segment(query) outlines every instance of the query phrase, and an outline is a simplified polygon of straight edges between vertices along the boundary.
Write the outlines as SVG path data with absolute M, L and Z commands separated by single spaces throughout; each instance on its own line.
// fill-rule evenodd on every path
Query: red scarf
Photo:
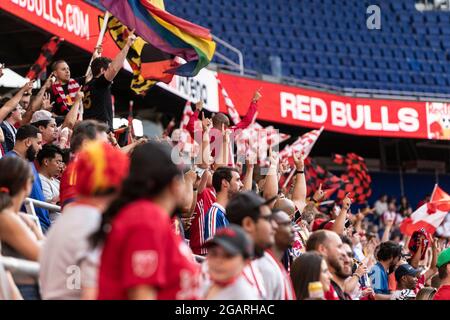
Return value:
M 71 105 L 72 106 L 73 105 L 76 95 L 80 88 L 80 86 L 74 79 L 70 79 L 68 83 L 68 88 L 69 94 L 67 97 L 66 95 L 63 88 L 61 83 L 59 81 L 55 82 L 52 86 L 52 90 L 54 94 L 57 98 L 56 99 L 56 104 L 61 108 L 60 112 L 68 112 Z

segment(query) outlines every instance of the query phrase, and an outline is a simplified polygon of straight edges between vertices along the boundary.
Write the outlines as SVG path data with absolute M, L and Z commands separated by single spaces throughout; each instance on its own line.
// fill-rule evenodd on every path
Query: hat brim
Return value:
M 217 239 L 212 239 L 206 242 L 204 246 L 206 248 L 210 248 L 215 246 L 219 246 L 223 248 L 227 253 L 233 256 L 239 255 L 244 255 L 244 254 L 241 249 L 238 248 L 229 242 L 225 240 L 220 238 L 215 238 Z

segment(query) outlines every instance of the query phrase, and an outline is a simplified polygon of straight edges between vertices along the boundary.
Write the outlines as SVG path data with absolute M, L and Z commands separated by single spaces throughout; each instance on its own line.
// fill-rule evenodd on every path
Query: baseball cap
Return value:
M 450 262 L 450 248 L 448 248 L 444 250 L 439 254 L 436 266 L 439 268 L 440 267 Z
M 277 196 L 270 199 L 266 200 L 252 191 L 239 192 L 235 197 L 230 200 L 226 208 L 227 215 L 230 221 L 235 221 L 240 219 L 233 219 L 236 218 L 241 218 L 248 216 L 254 216 L 254 214 L 259 215 L 259 208 L 264 205 L 267 205 L 277 198 Z
M 39 110 L 34 113 L 31 120 L 31 123 L 33 123 L 41 121 L 48 121 L 53 119 L 52 115 L 49 111 L 43 110 Z
M 243 229 L 237 225 L 232 224 L 228 226 L 220 229 L 219 229 L 213 237 L 204 244 L 205 248 L 210 248 L 214 246 L 219 246 L 223 248 L 226 252 L 234 256 L 240 254 L 246 259 L 248 258 L 252 258 L 254 250 L 253 242 Z
M 129 167 L 129 157 L 119 149 L 113 147 L 108 143 L 97 141 L 92 141 L 87 143 L 85 147 L 78 153 L 76 163 L 75 161 L 76 181 L 75 188 L 80 195 L 90 196 L 95 195 L 105 195 L 115 191 L 119 188 L 124 178 L 127 176 Z
M 400 281 L 401 278 L 406 275 L 416 276 L 419 272 L 420 271 L 414 268 L 409 264 L 404 264 L 397 267 L 397 268 L 395 272 L 395 277 L 397 282 Z

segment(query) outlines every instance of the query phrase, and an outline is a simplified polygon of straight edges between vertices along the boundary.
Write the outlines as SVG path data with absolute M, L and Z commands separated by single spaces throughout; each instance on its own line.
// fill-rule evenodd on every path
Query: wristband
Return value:
M 298 174 L 304 174 L 304 170 L 296 170 L 295 172 L 296 176 Z
M 193 188 L 193 191 L 196 192 L 198 191 L 198 188 Z

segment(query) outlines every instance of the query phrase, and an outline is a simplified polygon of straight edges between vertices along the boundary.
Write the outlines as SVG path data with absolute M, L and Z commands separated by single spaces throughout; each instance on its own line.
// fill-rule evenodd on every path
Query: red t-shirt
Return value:
M 189 243 L 193 253 L 199 255 L 203 255 L 207 253 L 202 247 L 203 245 L 202 239 L 205 239 L 202 235 L 204 231 L 204 219 L 205 213 L 207 213 L 212 205 L 216 200 L 216 195 L 213 188 L 205 188 L 202 193 L 198 194 L 195 210 L 195 216 L 190 229 L 190 239 Z
M 75 186 L 76 180 L 76 173 L 75 166 L 76 158 L 68 164 L 60 179 L 60 202 L 62 207 L 74 201 L 76 197 L 77 193 Z
M 127 300 L 127 290 L 140 285 L 147 285 L 157 289 L 157 300 L 182 300 L 197 299 L 199 295 L 200 267 L 195 261 L 189 248 L 178 235 L 173 232 L 169 215 L 160 207 L 148 200 L 138 200 L 124 207 L 112 222 L 112 228 L 105 241 L 99 271 L 99 287 L 98 300 Z
M 444 285 L 439 288 L 434 297 L 433 300 L 450 300 L 450 285 Z

